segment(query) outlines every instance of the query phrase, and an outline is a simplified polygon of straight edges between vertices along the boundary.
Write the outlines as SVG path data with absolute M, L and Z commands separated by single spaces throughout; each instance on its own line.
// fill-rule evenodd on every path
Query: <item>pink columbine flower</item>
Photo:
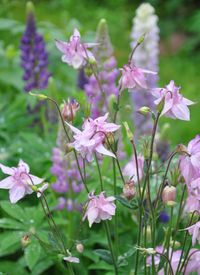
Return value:
M 195 244 L 197 240 L 200 245 L 200 222 L 198 222 L 196 223 L 191 226 L 185 229 L 188 230 L 189 234 L 192 235 L 192 245 L 196 245 Z
M 130 64 L 128 65 L 123 65 L 125 66 L 121 69 L 122 75 L 119 81 L 119 85 L 121 90 L 128 89 L 132 89 L 138 86 L 141 88 L 145 89 L 149 88 L 147 86 L 145 75 L 145 73 L 150 74 L 158 74 L 155 72 L 151 71 L 140 68 Z
M 101 220 L 111 220 L 113 215 L 115 215 L 115 212 L 116 206 L 114 203 L 115 198 L 113 196 L 107 197 L 105 196 L 105 192 L 101 192 L 98 196 L 96 196 L 92 193 L 91 193 L 88 195 L 89 201 L 88 203 L 86 212 L 83 218 L 83 220 L 85 220 L 87 216 L 87 218 L 89 222 L 89 227 L 91 227 L 93 223 L 100 223 Z
M 56 47 L 63 53 L 62 60 L 64 62 L 68 64 L 74 68 L 74 69 L 78 69 L 85 65 L 86 64 L 86 60 L 91 59 L 89 60 L 95 61 L 95 59 L 92 53 L 88 49 L 98 44 L 94 43 L 81 43 L 80 39 L 80 35 L 79 30 L 75 29 L 73 34 L 70 38 L 70 42 L 65 42 L 60 40 L 56 40 Z
M 187 262 L 186 272 L 185 270 L 185 275 L 194 274 L 192 273 L 196 274 L 200 274 L 200 250 L 196 249 L 191 249 L 189 253 L 188 257 L 190 257 L 190 259 L 188 263 Z M 197 273 L 194 273 L 195 272 Z
M 137 182 L 138 178 L 137 179 L 137 174 L 136 165 L 135 156 L 133 156 L 132 160 L 126 164 L 126 165 L 123 170 L 123 174 L 126 176 L 127 176 L 133 180 L 135 182 Z M 143 176 L 144 159 L 145 158 L 141 155 L 140 154 L 137 158 L 138 162 L 138 168 L 139 176 L 139 180 L 141 180 Z
M 180 169 L 181 173 L 185 180 L 187 184 L 188 184 L 195 179 L 200 178 L 200 135 L 197 135 L 194 139 L 190 141 L 187 148 L 186 147 L 186 152 L 189 154 L 185 154 L 180 157 Z
M 0 188 L 5 189 L 9 189 L 9 196 L 11 203 L 15 203 L 24 197 L 25 195 L 33 193 L 33 191 L 31 187 L 33 185 L 37 185 L 43 182 L 43 179 L 37 177 L 33 175 L 29 174 L 30 170 L 29 167 L 24 161 L 20 160 L 18 164 L 18 167 L 12 167 L 12 168 L 5 166 L 2 164 L 0 164 L 0 167 L 3 173 L 9 175 L 8 177 L 1 181 L 0 182 Z
M 190 119 L 190 112 L 188 107 L 186 106 L 191 105 L 195 103 L 185 98 L 179 93 L 180 87 L 175 86 L 175 84 L 173 80 L 171 80 L 169 84 L 163 88 L 158 88 L 152 89 L 152 92 L 153 96 L 157 98 L 154 102 L 157 106 L 162 101 L 164 100 L 164 106 L 161 115 L 164 115 L 171 118 L 189 121 Z
M 87 159 L 90 163 L 93 159 L 93 155 L 95 152 L 101 154 L 110 156 L 115 158 L 115 155 L 104 147 L 103 143 L 106 141 L 106 135 L 111 133 L 114 132 L 120 128 L 120 126 L 113 123 L 109 123 L 105 121 L 108 117 L 108 113 L 103 116 L 95 119 L 90 118 L 86 119 L 82 127 L 82 131 L 76 128 L 70 124 L 66 122 L 67 124 L 74 133 L 74 142 L 70 144 L 76 151 L 80 152 L 81 156 Z

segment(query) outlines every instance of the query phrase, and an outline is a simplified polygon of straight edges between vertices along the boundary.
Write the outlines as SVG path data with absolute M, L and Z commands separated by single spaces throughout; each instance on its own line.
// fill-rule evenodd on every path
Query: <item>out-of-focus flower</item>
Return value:
M 126 165 L 123 170 L 123 174 L 126 176 L 127 176 L 133 180 L 135 182 L 137 182 L 138 178 L 137 180 L 137 172 L 136 165 L 135 156 L 133 156 L 132 160 L 126 164 Z M 137 158 L 138 162 L 138 168 L 139 176 L 139 180 L 141 180 L 143 176 L 144 159 L 145 158 L 141 155 L 140 154 Z
M 89 100 L 91 107 L 91 117 L 95 118 L 107 112 L 109 107 L 109 98 L 114 97 L 116 102 L 116 97 L 118 93 L 118 89 L 116 85 L 116 80 L 118 76 L 119 72 L 117 68 L 117 64 L 116 60 L 114 56 L 113 49 L 109 35 L 107 24 L 105 19 L 101 19 L 98 25 L 95 41 L 99 44 L 93 49 L 93 53 L 97 61 L 98 78 L 101 86 L 100 88 L 96 78 L 93 74 L 88 78 L 88 83 L 84 84 L 84 89 Z M 102 94 L 101 87 L 103 91 Z
M 37 185 L 43 182 L 43 179 L 37 177 L 29 173 L 30 172 L 30 168 L 29 167 L 24 161 L 20 160 L 18 164 L 18 167 L 12 167 L 12 168 L 5 166 L 2 164 L 0 164 L 0 168 L 4 174 L 6 174 L 10 176 L 0 182 L 0 188 L 5 189 L 9 189 L 9 196 L 11 203 L 15 203 L 21 199 L 28 194 L 34 193 L 31 187 L 32 186 Z
M 73 121 L 74 117 L 75 117 L 76 113 L 79 109 L 80 105 L 79 104 L 76 100 L 72 99 L 68 99 L 68 100 L 66 103 L 64 100 L 64 104 L 63 104 L 61 112 L 62 114 L 63 119 L 69 122 Z
M 189 154 L 185 154 L 180 157 L 180 170 L 186 182 L 186 184 L 189 184 L 191 181 L 200 177 L 200 137 L 198 134 L 195 138 L 190 141 L 187 148 L 186 147 L 186 152 Z
M 180 259 L 181 258 L 182 250 L 171 251 L 173 250 L 171 248 L 169 251 L 169 259 L 171 259 L 170 262 L 172 269 L 174 273 L 175 274 L 177 270 Z M 164 275 L 166 274 L 164 270 L 165 269 L 163 269 L 159 271 L 158 274 L 159 275 Z
M 196 249 L 191 249 L 189 253 L 188 257 L 190 257 L 190 259 L 188 263 L 187 264 L 186 270 L 185 273 L 186 275 L 193 274 L 191 273 L 196 272 L 196 274 L 200 274 L 200 250 Z
M 70 251 L 67 250 L 67 252 L 69 256 L 63 258 L 63 260 L 68 262 L 75 263 L 80 263 L 80 262 L 79 258 L 75 257 L 72 256 Z
M 145 72 L 147 74 L 152 74 L 154 75 L 158 73 L 148 70 L 142 69 L 133 65 L 129 65 L 131 64 L 127 65 L 124 65 L 123 69 L 121 69 L 122 73 L 122 75 L 119 81 L 120 90 L 128 89 L 132 89 L 136 87 L 141 87 L 139 88 L 148 89 L 145 76 Z
M 161 211 L 159 215 L 159 221 L 162 223 L 168 223 L 170 219 L 169 216 L 166 211 Z
M 92 193 L 88 195 L 89 201 L 88 203 L 86 212 L 83 218 L 84 221 L 87 218 L 89 222 L 89 227 L 91 227 L 93 223 L 100 223 L 101 220 L 111 220 L 113 215 L 115 215 L 115 212 L 116 206 L 114 203 L 115 198 L 111 196 L 110 197 L 106 197 L 105 194 L 105 192 L 101 192 L 98 196 L 96 196 Z
M 146 34 L 144 40 L 137 49 L 134 53 L 133 58 L 133 62 L 139 67 L 158 72 L 158 65 L 159 43 L 159 35 L 158 18 L 155 13 L 155 9 L 152 7 L 150 3 L 143 3 L 137 8 L 135 17 L 133 19 L 133 25 L 131 33 L 131 49 L 133 50 L 142 34 Z M 137 139 L 140 135 L 147 134 L 151 134 L 152 126 L 152 122 L 151 115 L 141 116 L 137 111 L 143 106 L 148 106 L 153 112 L 155 108 L 154 106 L 152 93 L 151 95 L 148 90 L 140 88 L 138 86 L 132 89 L 130 94 L 132 101 L 134 110 L 133 115 L 135 130 L 134 134 Z M 152 74 L 146 74 L 146 83 L 149 88 L 153 88 L 157 87 L 158 75 Z
M 160 262 L 160 255 L 155 255 L 154 258 L 154 262 L 156 266 L 158 266 Z M 146 262 L 147 266 L 151 266 L 152 264 L 152 256 L 148 256 L 146 260 Z M 162 253 L 164 248 L 162 247 L 164 246 L 158 246 L 155 248 L 156 252 Z
M 196 245 L 195 244 L 197 240 L 199 244 L 200 242 L 200 222 L 198 222 L 196 223 L 191 226 L 185 229 L 188 230 L 189 234 L 192 235 L 192 245 Z
M 120 126 L 113 123 L 107 123 L 106 120 L 108 116 L 108 113 L 103 116 L 99 117 L 94 120 L 91 118 L 86 119 L 82 127 L 84 131 L 81 131 L 73 126 L 67 123 L 71 130 L 75 133 L 74 138 L 74 142 L 70 144 L 71 146 L 75 148 L 76 151 L 80 152 L 81 156 L 86 159 L 90 162 L 93 158 L 93 154 L 96 152 L 101 154 L 110 156 L 115 158 L 115 155 L 104 147 L 103 143 L 106 139 L 105 135 L 114 132 L 120 128 Z
M 176 187 L 172 186 L 167 186 L 163 189 L 162 194 L 162 201 L 167 204 L 173 204 L 175 202 L 176 198 Z
M 71 66 L 75 69 L 78 69 L 82 67 L 86 64 L 86 61 L 95 61 L 95 59 L 92 53 L 87 49 L 96 46 L 96 43 L 82 43 L 80 39 L 80 34 L 78 30 L 74 28 L 74 32 L 73 34 L 70 38 L 70 42 L 65 42 L 60 40 L 56 40 L 56 47 L 63 53 L 62 60 L 64 62 Z
M 84 247 L 82 243 L 77 243 L 76 246 L 76 250 L 80 253 L 82 253 L 84 251 Z
M 26 84 L 24 88 L 26 92 L 30 91 L 33 89 L 45 89 L 48 84 L 48 80 L 51 74 L 49 73 L 47 68 L 48 64 L 48 54 L 45 48 L 45 43 L 42 35 L 38 34 L 36 28 L 35 17 L 33 12 L 29 12 L 27 16 L 26 28 L 21 40 L 21 46 L 20 44 L 21 52 L 21 66 L 24 70 L 23 78 Z
M 157 106 L 158 105 L 163 101 L 164 104 L 161 115 L 164 115 L 171 118 L 189 121 L 190 119 L 190 112 L 188 107 L 186 106 L 191 105 L 195 103 L 185 98 L 179 93 L 180 87 L 175 86 L 175 84 L 173 80 L 171 80 L 169 84 L 163 88 L 158 88 L 152 89 L 152 92 L 153 96 L 157 98 L 154 102 Z

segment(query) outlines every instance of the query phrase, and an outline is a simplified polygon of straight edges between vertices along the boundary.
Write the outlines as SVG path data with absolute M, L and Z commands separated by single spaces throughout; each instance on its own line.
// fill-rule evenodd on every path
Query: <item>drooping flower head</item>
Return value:
M 95 118 L 107 112 L 108 112 L 109 98 L 112 95 L 117 96 L 118 92 L 118 89 L 116 85 L 116 79 L 118 75 L 118 71 L 116 67 L 117 63 L 113 53 L 113 49 L 109 35 L 107 24 L 105 19 L 101 19 L 98 26 L 96 35 L 96 39 L 95 41 L 98 45 L 93 49 L 93 53 L 97 61 L 98 75 L 99 80 L 104 94 L 103 94 L 96 79 L 94 75 L 89 76 L 88 83 L 84 84 L 84 89 L 91 105 L 91 118 Z
M 138 40 L 142 34 L 146 34 L 144 40 L 134 53 L 133 58 L 133 62 L 139 67 L 158 72 L 159 44 L 159 35 L 158 18 L 153 7 L 152 7 L 150 3 L 143 3 L 137 8 L 135 17 L 133 19 L 133 25 L 131 33 L 131 49 L 134 49 Z M 147 106 L 154 111 L 153 97 L 151 93 L 145 89 L 136 86 L 130 91 L 134 91 L 130 94 L 134 108 L 133 119 L 135 127 L 135 134 L 137 137 L 144 134 L 150 134 L 152 127 L 152 121 L 150 115 L 142 116 L 137 111 L 143 106 Z M 146 74 L 146 85 L 151 88 L 157 87 L 158 74 Z
M 147 84 L 145 76 L 145 72 L 147 74 L 158 74 L 155 72 L 144 69 L 142 69 L 133 65 L 125 65 L 123 69 L 121 69 L 122 73 L 122 77 L 120 78 L 119 85 L 121 90 L 126 89 L 132 89 L 137 87 L 145 89 L 148 89 Z M 132 91 L 134 90 L 129 90 Z
M 86 65 L 87 61 L 90 60 L 95 61 L 95 59 L 92 53 L 87 49 L 93 47 L 97 44 L 93 43 L 82 43 L 80 38 L 81 38 L 79 31 L 75 28 L 73 34 L 70 38 L 69 42 L 65 42 L 60 40 L 55 41 L 57 49 L 63 53 L 62 57 L 62 61 L 73 67 L 74 69 L 78 69 Z
M 187 147 L 186 149 L 186 153 L 188 154 L 183 154 L 180 158 L 180 169 L 181 173 L 184 178 L 186 182 L 187 185 L 195 179 L 200 178 L 200 135 L 197 135 L 196 137 L 189 142 Z
M 180 87 L 175 86 L 175 84 L 173 80 L 171 80 L 170 83 L 163 88 L 158 88 L 152 89 L 152 92 L 153 96 L 157 98 L 154 102 L 157 106 L 162 101 L 164 101 L 164 106 L 161 115 L 164 115 L 171 118 L 189 121 L 190 119 L 190 112 L 188 106 L 194 104 L 192 101 L 185 98 L 179 93 Z
M 29 194 L 33 193 L 33 189 L 30 186 L 37 185 L 43 182 L 43 179 L 37 177 L 31 174 L 30 173 L 30 169 L 28 165 L 24 162 L 21 159 L 18 164 L 18 167 L 10 167 L 12 168 L 2 165 L 4 164 L 0 164 L 0 168 L 4 174 L 10 175 L 8 177 L 1 181 L 0 182 L 0 188 L 5 189 L 9 189 L 9 196 L 11 203 L 15 203 L 21 199 L 28 194 Z
M 21 51 L 21 66 L 24 70 L 23 80 L 26 82 L 24 89 L 27 93 L 33 89 L 45 89 L 48 85 L 48 81 L 51 74 L 49 72 L 47 67 L 48 65 L 48 54 L 45 47 L 45 43 L 43 37 L 37 32 L 35 18 L 33 10 L 29 10 L 27 15 L 26 28 L 23 34 L 20 47 Z
M 85 214 L 83 218 L 84 221 L 87 218 L 89 222 L 89 226 L 91 227 L 93 223 L 99 223 L 103 220 L 111 220 L 113 215 L 115 215 L 115 212 L 116 206 L 114 203 L 115 198 L 111 196 L 110 197 L 106 197 L 105 194 L 105 192 L 101 192 L 98 196 L 96 196 L 92 193 L 88 195 L 89 200 Z
M 113 123 L 110 123 L 106 122 L 106 121 L 108 117 L 108 113 L 103 116 L 95 119 L 90 118 L 86 119 L 82 127 L 82 131 L 76 128 L 68 123 L 67 124 L 74 133 L 74 142 L 70 144 L 76 151 L 80 153 L 82 157 L 87 159 L 90 163 L 93 159 L 93 156 L 94 152 L 113 157 L 115 157 L 115 155 L 104 147 L 103 143 L 106 141 L 106 135 L 114 132 L 120 128 L 120 126 Z
M 126 164 L 126 165 L 123 170 L 123 174 L 126 176 L 127 176 L 136 182 L 138 181 L 137 175 L 136 162 L 134 155 L 132 159 L 132 160 Z M 143 176 L 144 159 L 145 158 L 141 155 L 140 154 L 137 158 L 138 164 L 139 180 L 141 180 Z

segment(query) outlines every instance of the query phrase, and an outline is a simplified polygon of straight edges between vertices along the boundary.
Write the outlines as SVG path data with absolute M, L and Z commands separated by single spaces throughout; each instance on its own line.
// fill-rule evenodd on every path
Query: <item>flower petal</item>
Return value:
M 14 183 L 13 178 L 10 176 L 4 179 L 5 180 L 0 181 L 0 188 L 5 189 L 11 189 L 13 187 Z
M 9 191 L 9 195 L 11 203 L 15 203 L 25 196 L 25 187 L 23 186 L 13 186 Z
M 9 167 L 2 164 L 0 164 L 0 168 L 4 174 L 11 175 L 13 174 L 14 170 L 14 169 Z
M 94 149 L 99 153 L 105 155 L 110 156 L 114 158 L 116 158 L 116 157 L 113 153 L 108 150 L 101 144 L 100 144 Z

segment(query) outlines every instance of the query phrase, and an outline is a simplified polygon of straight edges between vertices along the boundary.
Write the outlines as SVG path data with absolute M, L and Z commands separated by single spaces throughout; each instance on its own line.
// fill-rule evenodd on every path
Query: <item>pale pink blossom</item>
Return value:
M 74 69 L 78 69 L 85 65 L 87 60 L 89 59 L 95 61 L 95 59 L 92 53 L 88 49 L 98 44 L 94 43 L 82 43 L 80 40 L 80 35 L 79 30 L 75 29 L 73 34 L 70 38 L 70 42 L 65 42 L 60 40 L 56 40 L 56 47 L 63 53 L 62 60 L 64 62 L 68 64 L 74 68 Z
M 0 167 L 3 173 L 9 175 L 8 177 L 1 181 L 0 182 L 0 188 L 5 189 L 9 189 L 9 196 L 11 203 L 15 203 L 21 199 L 28 194 L 34 193 L 31 187 L 33 185 L 37 185 L 43 182 L 43 179 L 37 177 L 31 174 L 29 174 L 30 170 L 29 167 L 24 161 L 20 160 L 18 164 L 18 167 L 10 167 L 12 168 L 2 165 L 4 164 L 0 164 Z
M 105 196 L 105 192 L 101 192 L 98 196 L 96 196 L 92 193 L 88 195 L 89 200 L 85 214 L 83 218 L 84 221 L 87 217 L 89 223 L 89 227 L 91 227 L 93 223 L 100 223 L 102 219 L 103 220 L 111 220 L 113 215 L 115 215 L 115 212 L 116 206 L 114 203 L 115 198 L 113 196 L 107 197 Z
M 128 162 L 125 166 L 123 170 L 123 173 L 124 175 L 129 177 L 130 178 L 135 182 L 139 181 L 138 180 L 137 176 L 137 172 L 136 165 L 135 156 L 133 156 L 132 160 Z M 139 176 L 139 180 L 141 180 L 143 176 L 144 159 L 145 158 L 141 155 L 140 154 L 137 158 L 138 162 L 138 168 Z
M 181 258 L 182 250 L 172 251 L 172 250 L 170 247 L 169 254 L 169 259 L 171 259 L 170 262 L 172 269 L 174 273 L 175 274 L 177 270 L 180 259 Z M 165 269 L 161 269 L 158 273 L 158 275 L 164 275 L 167 273 L 163 270 Z M 172 258 L 171 256 L 172 253 Z
M 140 68 L 130 64 L 128 65 L 123 65 L 125 66 L 121 69 L 122 75 L 119 81 L 119 85 L 121 90 L 128 89 L 132 89 L 136 87 L 138 87 L 146 89 L 148 88 L 147 85 L 145 76 L 145 72 L 147 74 L 158 74 L 155 72 L 151 71 Z
M 45 190 L 47 189 L 49 185 L 47 184 L 49 183 L 45 183 L 44 185 L 39 188 L 38 187 L 37 193 L 37 197 L 40 198 Z
M 160 255 L 158 254 L 157 253 L 154 257 L 154 262 L 156 266 L 158 266 L 160 262 Z M 152 264 L 152 256 L 148 256 L 146 260 L 146 264 L 147 266 L 151 266 Z M 164 247 L 161 245 L 162 246 L 158 246 L 155 248 L 156 252 L 161 253 L 163 253 Z
M 199 211 L 200 213 L 200 196 L 193 195 L 189 193 L 188 195 L 184 209 L 185 212 L 191 213 L 195 211 Z
M 194 104 L 192 101 L 185 98 L 179 93 L 180 87 L 175 86 L 175 84 L 173 80 L 171 80 L 169 84 L 163 88 L 158 88 L 152 89 L 152 92 L 153 96 L 157 98 L 154 102 L 157 105 L 161 103 L 161 101 L 164 101 L 164 106 L 161 115 L 164 115 L 171 118 L 189 121 L 190 119 L 190 112 L 188 106 Z
M 68 262 L 75 263 L 80 263 L 80 262 L 79 258 L 71 256 L 66 256 L 68 257 L 64 257 L 63 260 Z
M 189 253 L 188 257 L 190 257 L 188 264 L 187 262 L 186 272 L 185 270 L 185 275 L 188 275 L 193 273 L 196 272 L 195 274 L 200 274 L 200 250 L 196 249 L 191 249 Z
M 198 222 L 196 223 L 191 226 L 185 229 L 188 230 L 189 234 L 192 235 L 192 245 L 196 245 L 195 244 L 197 240 L 200 245 L 200 222 Z
M 187 148 L 186 147 L 187 154 L 182 155 L 180 158 L 180 169 L 181 173 L 185 180 L 187 185 L 192 181 L 195 179 L 200 178 L 200 137 L 198 134 L 195 138 L 190 141 Z
M 106 135 L 111 133 L 114 132 L 120 128 L 120 126 L 113 123 L 109 123 L 105 121 L 108 117 L 108 113 L 103 116 L 95 119 L 90 118 L 86 119 L 82 127 L 82 131 L 76 128 L 70 124 L 66 122 L 67 124 L 74 133 L 74 142 L 70 144 L 74 149 L 80 153 L 82 157 L 87 159 L 90 163 L 93 159 L 93 155 L 95 152 L 101 154 L 110 156 L 115 158 L 115 155 L 104 147 L 103 143 L 106 141 Z

